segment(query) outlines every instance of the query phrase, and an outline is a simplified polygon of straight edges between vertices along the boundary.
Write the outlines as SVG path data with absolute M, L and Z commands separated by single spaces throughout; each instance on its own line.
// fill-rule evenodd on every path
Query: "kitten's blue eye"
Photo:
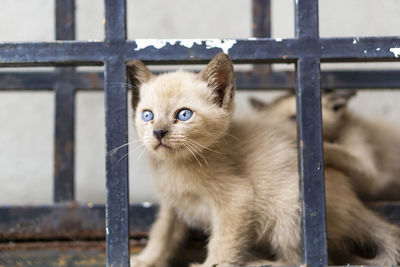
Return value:
M 186 121 L 190 119 L 192 117 L 193 113 L 191 110 L 188 109 L 184 109 L 180 111 L 177 115 L 177 119 L 181 121 Z
M 153 120 L 154 116 L 154 115 L 151 111 L 147 110 L 146 110 L 142 112 L 142 117 L 143 121 L 147 122 Z

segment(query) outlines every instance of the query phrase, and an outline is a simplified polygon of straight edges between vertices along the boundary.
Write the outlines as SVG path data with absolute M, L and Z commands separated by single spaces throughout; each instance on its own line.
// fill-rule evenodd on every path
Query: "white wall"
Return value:
M 52 187 L 54 112 L 54 96 L 52 92 L 0 92 L 0 205 L 13 204 L 43 204 L 52 202 Z M 209 0 L 194 1 L 180 0 L 155 1 L 128 0 L 128 39 L 141 38 L 242 38 L 251 37 L 251 0 L 232 1 L 226 0 L 213 1 Z M 78 201 L 99 203 L 104 202 L 105 191 L 104 150 L 105 143 L 103 94 L 99 92 L 84 93 L 77 93 L 76 112 L 76 193 Z M 398 35 L 400 22 L 400 2 L 396 0 L 320 0 L 320 33 L 321 37 L 345 36 Z M 2 0 L 0 12 L 0 41 L 54 41 L 54 4 L 52 0 Z M 400 99 L 400 93 L 390 91 L 361 93 L 352 103 L 353 108 L 366 115 L 383 117 L 400 125 L 400 108 L 397 104 Z M 100 40 L 104 38 L 103 21 L 103 0 L 77 0 L 77 40 Z M 131 148 L 130 167 L 130 185 L 132 201 L 154 200 L 149 184 L 149 177 L 144 155 L 138 159 L 141 150 Z M 294 16 L 293 0 L 272 0 L 272 31 L 274 37 L 294 37 Z M 347 64 L 323 64 L 322 69 L 385 68 L 400 68 L 400 63 L 351 63 Z M 240 93 L 237 100 L 239 110 L 247 110 L 247 94 Z M 293 65 L 273 65 L 277 69 L 294 69 Z M 257 93 L 265 99 L 277 94 Z M 130 124 L 130 140 L 134 140 L 134 130 Z M 88 68 L 99 70 L 104 68 Z

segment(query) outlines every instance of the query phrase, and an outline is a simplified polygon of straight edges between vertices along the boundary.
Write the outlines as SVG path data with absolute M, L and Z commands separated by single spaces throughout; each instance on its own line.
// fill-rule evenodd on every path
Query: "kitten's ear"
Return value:
M 223 107 L 229 107 L 233 100 L 235 83 L 234 82 L 234 73 L 232 61 L 228 55 L 223 53 L 219 53 L 214 57 L 206 67 L 198 75 L 199 78 L 207 83 L 208 87 L 212 89 L 215 96 L 215 102 L 218 106 Z
M 334 111 L 337 112 L 342 112 L 347 109 L 348 102 L 352 97 L 356 95 L 357 91 L 356 90 L 346 89 L 341 89 L 339 90 L 328 90 L 324 92 L 323 97 L 325 97 L 326 98 L 330 108 Z
M 261 111 L 267 108 L 269 105 L 268 103 L 261 100 L 257 98 L 253 97 L 249 97 L 249 99 L 248 99 L 252 108 L 256 110 Z
M 146 67 L 142 61 L 135 60 L 131 60 L 127 62 L 127 68 L 128 76 L 130 81 L 128 90 L 132 90 L 132 97 L 131 101 L 132 107 L 135 111 L 138 101 L 139 103 L 139 96 L 140 94 L 139 89 L 141 85 L 142 84 L 150 80 L 153 76 L 153 75 L 150 70 Z

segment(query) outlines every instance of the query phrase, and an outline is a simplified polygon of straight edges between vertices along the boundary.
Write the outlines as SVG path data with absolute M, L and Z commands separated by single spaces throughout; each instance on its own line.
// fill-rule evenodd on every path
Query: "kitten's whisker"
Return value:
M 239 141 L 241 140 L 237 137 L 233 135 L 229 134 L 225 132 L 220 132 L 216 134 L 223 134 L 224 136 L 228 136 L 233 138 L 234 139 L 238 141 Z
M 182 143 L 191 153 L 199 164 L 201 168 L 203 167 L 201 163 L 197 157 L 194 153 L 189 147 L 186 143 L 182 142 Z
M 189 138 L 186 138 L 187 141 L 193 144 L 195 144 L 203 148 L 212 152 L 213 152 L 220 154 L 224 154 L 220 152 L 212 149 L 201 144 Z
M 134 163 L 135 166 L 136 164 L 139 160 L 146 150 L 143 144 L 143 148 L 144 148 L 137 158 Z
M 107 83 L 107 85 L 116 86 L 125 86 L 131 88 L 135 88 L 134 86 L 128 83 L 118 82 L 109 82 L 111 83 Z
M 207 166 L 208 164 L 208 162 L 204 156 L 205 155 L 202 155 L 198 150 L 200 149 L 193 144 L 188 143 L 184 141 L 182 142 L 184 143 L 193 149 L 194 153 L 198 155 L 206 164 Z
M 126 146 L 140 142 L 142 140 L 134 140 L 136 141 L 129 142 L 119 146 L 110 150 L 109 153 L 114 154 L 120 149 Z
M 142 155 L 144 153 L 145 149 L 144 145 L 142 144 L 140 144 L 140 145 L 134 148 L 134 149 L 128 150 L 128 151 L 124 156 L 120 158 L 117 162 L 118 163 L 128 156 L 130 154 L 137 148 L 138 148 L 142 147 L 143 149 L 139 155 Z M 136 164 L 136 162 L 133 163 Z

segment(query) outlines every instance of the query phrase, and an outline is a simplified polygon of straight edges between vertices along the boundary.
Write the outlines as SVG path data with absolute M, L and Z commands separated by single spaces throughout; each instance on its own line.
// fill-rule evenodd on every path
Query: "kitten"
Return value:
M 263 118 L 255 113 L 240 119 L 233 119 L 234 99 L 234 75 L 232 62 L 226 54 L 219 54 L 198 74 L 181 71 L 154 76 L 140 61 L 129 61 L 128 65 L 132 86 L 138 93 L 132 99 L 132 104 L 135 109 L 135 123 L 138 136 L 149 152 L 154 177 L 153 182 L 160 196 L 160 208 L 157 220 L 151 230 L 148 245 L 139 256 L 132 257 L 131 262 L 132 267 L 165 267 L 184 238 L 188 227 L 200 228 L 210 235 L 207 248 L 208 254 L 204 263 L 190 266 L 236 266 L 250 264 L 292 265 L 301 263 L 300 243 L 301 235 L 299 181 L 297 166 L 297 152 L 295 140 L 276 124 L 268 121 L 260 123 Z M 328 245 L 331 262 L 366 264 L 396 264 L 400 259 L 399 229 L 385 222 L 365 207 L 351 190 L 347 177 L 333 169 L 326 169 Z M 352 247 L 356 245 L 361 248 L 371 244 L 377 249 L 375 257 L 368 259 L 352 255 Z M 263 259 L 255 255 L 272 255 L 271 259 Z
M 396 127 L 383 122 L 365 118 L 347 110 L 348 101 L 357 93 L 351 90 L 338 90 L 324 93 L 322 97 L 323 131 L 324 138 L 325 164 L 333 167 L 348 175 L 361 198 L 368 200 L 400 200 L 400 130 Z M 267 113 L 278 120 L 288 122 L 288 130 L 295 136 L 296 104 L 294 95 L 290 94 L 279 98 L 269 104 L 254 98 L 250 100 L 252 106 L 256 109 Z

